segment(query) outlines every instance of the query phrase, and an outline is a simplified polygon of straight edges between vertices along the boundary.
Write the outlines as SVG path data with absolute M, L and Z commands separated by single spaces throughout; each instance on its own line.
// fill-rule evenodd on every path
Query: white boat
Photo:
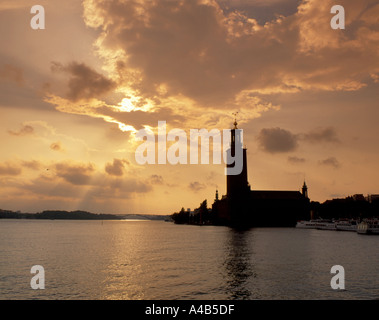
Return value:
M 336 223 L 336 230 L 339 231 L 357 231 L 357 221 L 355 220 L 338 220 Z
M 316 227 L 316 220 L 304 221 L 303 219 L 302 221 L 298 221 L 296 225 L 296 228 L 313 229 L 317 228 Z
M 321 222 L 317 223 L 317 229 L 322 230 L 331 230 L 333 231 L 337 230 L 336 227 L 336 223 L 334 221 L 330 220 L 325 220 L 323 221 L 319 221 Z
M 379 220 L 377 219 L 366 219 L 357 225 L 357 233 L 360 234 L 366 234 L 379 235 Z
M 302 220 L 297 222 L 296 227 L 297 228 L 311 229 L 330 230 L 336 230 L 335 225 L 335 224 L 332 220 L 322 219 L 317 219 L 315 220 L 306 221 Z

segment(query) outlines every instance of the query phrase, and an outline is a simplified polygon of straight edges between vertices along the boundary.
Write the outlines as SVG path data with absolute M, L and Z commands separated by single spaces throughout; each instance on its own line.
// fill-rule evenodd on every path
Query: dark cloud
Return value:
M 64 198 L 72 200 L 81 197 L 80 189 L 80 185 L 74 184 L 65 180 L 58 181 L 55 176 L 50 176 L 40 175 L 40 176 L 32 180 L 28 183 L 22 184 L 20 188 L 28 191 L 32 193 L 32 194 L 41 195 L 45 197 L 57 197 Z M 47 199 L 43 200 L 46 201 Z
M 28 125 L 25 125 L 17 131 L 8 130 L 8 133 L 15 136 L 23 136 L 31 134 L 35 133 L 34 132 L 34 128 L 32 126 Z
M 7 163 L 2 163 L 4 164 L 0 164 L 0 175 L 3 175 L 16 176 L 21 174 L 22 170 L 19 166 Z
M 272 153 L 288 152 L 296 150 L 300 141 L 305 141 L 311 143 L 320 143 L 324 142 L 331 143 L 339 143 L 340 141 L 336 132 L 333 127 L 328 127 L 326 128 L 317 128 L 307 133 L 301 134 L 294 134 L 287 130 L 279 128 L 268 128 L 262 129 L 258 137 L 258 140 L 263 150 Z M 292 163 L 302 163 L 306 161 L 305 159 L 296 157 L 289 157 L 288 161 Z
M 1 112 L 7 112 L 15 110 L 15 108 L 19 109 L 34 110 L 41 110 L 49 112 L 54 111 L 51 105 L 41 100 L 40 96 L 38 96 L 34 90 L 28 87 L 17 87 L 8 83 L 0 84 L 0 95 L 1 107 L 0 105 Z
M 256 20 L 262 25 L 266 22 L 271 21 L 275 19 L 280 15 L 287 16 L 296 13 L 298 5 L 302 0 L 276 0 L 272 1 L 262 0 L 217 0 L 221 7 L 226 13 L 231 12 L 238 10 L 243 12 L 250 18 L 258 19 Z
M 230 108 L 244 91 L 267 94 L 282 92 L 298 92 L 302 90 L 358 90 L 364 86 L 371 73 L 379 67 L 376 43 L 370 40 L 376 37 L 377 27 L 370 15 L 375 15 L 375 7 L 371 7 L 364 15 L 357 16 L 367 7 L 368 1 L 345 0 L 351 9 L 349 19 L 357 19 L 363 27 L 341 33 L 337 33 L 330 28 L 330 9 L 333 4 L 332 0 L 320 2 L 315 0 L 303 1 L 288 0 L 262 1 L 204 1 L 200 0 L 186 1 L 87 1 L 83 4 L 86 24 L 95 28 L 102 28 L 99 50 L 104 50 L 104 54 L 117 53 L 119 58 L 111 65 L 117 72 L 121 84 L 134 90 L 137 96 L 154 100 L 161 97 L 184 96 L 204 107 Z M 255 10 L 267 11 L 274 19 L 263 26 L 251 15 Z M 220 2 L 223 8 L 230 6 L 231 10 L 220 10 Z
M 62 147 L 61 143 L 58 141 L 59 142 L 55 142 L 50 145 L 50 149 L 52 149 L 54 151 L 61 151 L 63 150 Z
M 91 206 L 95 201 L 106 201 L 116 199 L 124 200 L 130 198 L 133 193 L 146 193 L 152 190 L 151 184 L 132 178 L 130 179 L 109 177 L 99 173 L 96 175 L 92 173 L 91 165 L 77 164 L 55 164 L 60 171 L 55 176 L 48 173 L 41 175 L 27 183 L 23 183 L 11 182 L 16 186 L 22 189 L 38 195 L 43 195 L 46 199 L 43 201 L 48 201 L 48 197 L 58 197 L 75 201 L 79 201 L 83 205 Z M 82 190 L 83 187 L 87 188 L 84 197 Z M 83 170 L 83 174 L 77 173 Z M 58 179 L 62 177 L 65 179 Z
M 2 80 L 14 82 L 18 84 L 18 85 L 22 85 L 24 82 L 23 73 L 22 69 L 19 68 L 10 64 L 6 64 L 2 66 L 0 66 L 0 80 Z
M 128 164 L 128 161 L 125 160 L 115 159 L 114 158 L 113 163 L 110 163 L 106 164 L 105 169 L 105 170 L 109 175 L 118 176 L 122 176 L 124 173 L 125 164 Z
M 266 128 L 261 130 L 259 134 L 258 139 L 260 145 L 263 150 L 270 153 L 283 153 L 293 151 L 297 148 L 298 144 L 298 136 L 294 134 L 287 130 L 279 128 Z
M 203 4 L 198 0 L 178 2 L 165 0 L 156 2 L 147 1 L 142 4 L 134 1 L 103 3 L 92 4 L 95 8 L 91 12 L 101 16 L 105 23 L 106 38 L 103 44 L 110 48 L 123 50 L 128 59 L 118 61 L 117 66 L 121 81 L 139 92 L 140 96 L 153 99 L 160 96 L 184 95 L 200 102 L 204 105 L 223 106 L 226 100 L 230 100 L 251 82 L 254 68 L 246 64 L 246 56 L 241 56 L 235 44 L 228 43 L 228 32 L 222 24 L 224 18 L 217 6 Z M 159 85 L 165 85 L 164 93 L 158 93 Z M 255 61 L 259 66 L 259 59 L 249 57 L 249 61 Z M 250 54 L 245 50 L 244 55 Z
M 42 165 L 39 161 L 33 160 L 29 161 L 22 161 L 22 166 L 27 168 L 29 169 L 36 170 L 40 170 L 42 166 Z
M 123 179 L 117 178 L 109 181 L 107 183 L 110 187 L 109 191 L 110 190 L 116 190 L 122 194 L 127 195 L 125 194 L 136 193 L 146 193 L 151 191 L 152 190 L 152 186 L 147 182 L 138 179 L 128 178 Z
M 304 158 L 302 158 L 294 156 L 290 156 L 289 158 L 288 156 L 288 161 L 293 164 L 298 164 L 305 163 L 306 161 L 306 159 Z
M 161 175 L 157 175 L 155 174 L 150 176 L 150 181 L 152 184 L 156 184 L 161 185 L 164 183 L 163 177 Z
M 46 80 L 45 76 L 33 63 L 33 61 L 29 61 L 29 66 L 26 57 L 24 58 L 13 56 L 0 52 L 0 108 L 5 110 L 0 112 L 9 112 L 15 108 L 22 109 L 33 110 L 55 111 L 48 103 L 44 102 L 41 98 L 42 91 L 46 91 L 42 87 L 41 82 Z M 28 55 L 27 50 L 22 49 L 24 55 Z M 20 45 L 23 41 L 19 41 Z M 5 64 L 1 64 L 2 60 Z M 22 64 L 22 68 L 18 66 Z M 7 46 L 11 48 L 13 46 Z
M 205 184 L 203 184 L 199 182 L 195 181 L 196 182 L 191 182 L 189 185 L 189 187 L 192 191 L 197 192 L 206 188 Z
M 63 163 L 59 163 L 55 165 L 56 175 L 62 178 L 68 182 L 74 185 L 89 185 L 90 182 L 95 169 L 92 164 L 77 164 Z
M 303 139 L 307 141 L 312 143 L 325 142 L 340 142 L 340 141 L 334 128 L 333 127 L 329 127 L 327 128 L 319 128 L 315 129 L 310 132 L 303 135 Z
M 49 201 L 49 197 L 58 197 L 80 202 L 82 204 L 91 205 L 93 201 L 105 201 L 113 199 L 128 199 L 135 193 L 147 193 L 153 190 L 150 179 L 149 182 L 141 179 L 111 175 L 97 171 L 94 165 L 90 163 L 61 162 L 50 165 L 50 168 L 45 164 L 35 160 L 29 161 L 20 161 L 15 164 L 11 163 L 0 163 L 0 176 L 14 176 L 22 174 L 22 166 L 34 170 L 42 170 L 38 177 L 34 178 L 29 181 L 25 181 L 14 179 L 6 182 L 8 187 L 15 187 L 21 190 L 27 191 L 33 194 L 44 196 L 44 202 Z M 114 159 L 114 164 L 129 164 L 127 160 Z M 161 176 L 157 176 L 158 182 Z M 85 195 L 83 199 L 83 191 L 85 191 Z
M 107 93 L 116 87 L 116 83 L 99 73 L 92 69 L 88 66 L 83 63 L 73 62 L 66 66 L 56 62 L 52 62 L 52 71 L 65 72 L 71 76 L 68 82 L 68 89 L 67 98 L 73 101 L 83 100 L 81 99 L 88 100 L 93 98 L 97 98 Z
M 334 157 L 329 157 L 329 158 L 322 160 L 319 161 L 320 166 L 321 165 L 330 166 L 335 168 L 339 168 L 341 165 L 339 161 Z

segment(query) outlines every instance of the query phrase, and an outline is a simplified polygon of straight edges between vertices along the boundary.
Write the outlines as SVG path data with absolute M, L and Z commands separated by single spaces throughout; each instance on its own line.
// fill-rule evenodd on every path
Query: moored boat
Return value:
M 297 228 L 311 229 L 330 230 L 336 230 L 335 224 L 334 221 L 327 219 L 320 219 L 322 218 L 308 221 L 302 220 L 297 222 L 296 227 Z
M 296 225 L 296 228 L 313 229 L 317 228 L 316 227 L 316 220 L 304 221 L 306 220 L 300 220 L 302 221 L 298 221 Z
M 332 220 L 324 220 L 317 223 L 317 229 L 322 230 L 330 230 L 334 231 L 337 230 L 336 227 L 336 223 Z
M 378 235 L 379 235 L 379 220 L 377 219 L 366 219 L 357 225 L 357 233 L 359 234 Z
M 339 231 L 357 231 L 357 221 L 355 220 L 338 220 L 336 223 L 336 230 Z

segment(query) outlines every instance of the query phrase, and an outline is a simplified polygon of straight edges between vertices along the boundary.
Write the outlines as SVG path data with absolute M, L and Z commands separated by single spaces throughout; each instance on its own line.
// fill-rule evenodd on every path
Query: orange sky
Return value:
M 332 30 L 330 9 L 336 2 L 329 0 L 208 0 L 174 1 L 157 0 L 99 1 L 91 0 L 39 1 L 46 11 L 46 30 L 32 30 L 30 26 L 32 1 L 23 0 L 13 1 L 3 0 L 0 4 L 0 142 L 1 147 L 0 160 L 0 208 L 33 212 L 50 209 L 87 210 L 92 212 L 169 214 L 183 207 L 195 208 L 205 199 L 212 204 L 216 188 L 225 195 L 224 165 L 138 165 L 133 157 L 138 144 L 134 137 L 136 130 L 157 127 L 159 121 L 166 121 L 168 128 L 193 129 L 229 129 L 233 122 L 232 112 L 239 111 L 239 127 L 244 129 L 244 140 L 248 150 L 248 169 L 249 181 L 253 189 L 298 190 L 306 178 L 311 199 L 317 201 L 359 193 L 368 194 L 379 193 L 378 109 L 379 85 L 379 1 L 340 0 L 346 11 L 346 30 Z

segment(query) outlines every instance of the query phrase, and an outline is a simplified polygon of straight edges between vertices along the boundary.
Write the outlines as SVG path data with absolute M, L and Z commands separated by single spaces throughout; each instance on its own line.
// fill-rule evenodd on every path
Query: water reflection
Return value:
M 172 300 L 183 299 L 195 300 L 292 299 L 377 299 L 379 295 L 378 271 L 379 255 L 377 238 L 360 236 L 349 232 L 343 233 L 314 230 L 301 230 L 294 228 L 258 228 L 242 232 L 224 227 L 176 225 L 158 221 L 146 222 L 90 221 L 62 221 L 0 220 L 0 227 L 0 295 L 2 299 L 122 299 Z M 333 291 L 330 286 L 330 267 L 337 264 L 346 267 L 346 291 Z M 36 264 L 44 265 L 46 273 L 46 290 L 30 290 L 30 267 Z
M 249 289 L 248 283 L 256 276 L 251 260 L 252 252 L 251 247 L 252 235 L 251 231 L 243 231 L 231 229 L 227 234 L 225 247 L 226 255 L 225 260 L 223 264 L 225 269 L 226 277 L 226 293 L 229 299 L 235 299 L 246 300 L 251 299 L 252 293 Z
M 144 299 L 144 290 L 143 285 L 140 280 L 141 279 L 143 258 L 141 254 L 141 248 L 149 247 L 143 245 L 144 224 L 140 222 L 130 221 L 126 222 L 122 221 L 115 223 L 108 223 L 105 225 L 108 243 L 107 249 L 108 265 L 102 271 L 103 276 L 101 296 L 101 300 L 139 300 Z

